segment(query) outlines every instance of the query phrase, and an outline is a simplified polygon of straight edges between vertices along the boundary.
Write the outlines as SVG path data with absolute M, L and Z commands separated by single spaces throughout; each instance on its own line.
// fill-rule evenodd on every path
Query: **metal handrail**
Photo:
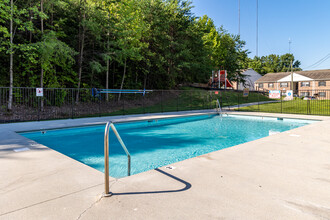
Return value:
M 222 118 L 222 111 L 221 106 L 219 100 L 220 99 L 217 99 L 218 109 L 219 114 Z
M 112 122 L 110 120 L 106 125 L 105 129 L 104 140 L 104 147 L 105 167 L 105 192 L 104 196 L 111 196 L 112 194 L 109 190 L 109 131 L 111 126 L 111 130 L 112 129 L 118 140 L 125 152 L 128 158 L 128 176 L 130 176 L 131 166 L 131 156 L 125 145 L 120 136 L 116 128 Z

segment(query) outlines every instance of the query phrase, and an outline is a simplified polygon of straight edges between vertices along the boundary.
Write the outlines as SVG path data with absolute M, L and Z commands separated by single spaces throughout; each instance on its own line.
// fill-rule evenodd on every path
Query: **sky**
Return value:
M 265 56 L 271 54 L 276 54 L 281 55 L 289 52 L 289 39 L 291 39 L 291 52 L 301 63 L 300 67 L 304 70 L 323 69 L 330 69 L 330 0 L 258 0 L 258 56 Z M 211 18 L 218 27 L 223 26 L 229 33 L 238 34 L 239 27 L 238 10 L 239 0 L 191 0 L 194 7 L 192 11 L 196 16 L 200 17 L 206 15 Z M 246 48 L 251 52 L 249 56 L 253 58 L 256 54 L 256 5 L 257 0 L 240 0 L 240 31 L 241 39 L 246 42 Z

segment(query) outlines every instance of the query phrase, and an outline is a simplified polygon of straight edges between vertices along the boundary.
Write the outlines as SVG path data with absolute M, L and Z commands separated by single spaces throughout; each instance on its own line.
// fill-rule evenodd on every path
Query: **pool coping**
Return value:
M 140 122 L 150 120 L 150 119 L 155 120 L 161 120 L 171 118 L 181 118 L 202 115 L 218 115 L 219 113 L 215 111 L 210 111 L 212 112 L 207 111 L 209 112 L 195 113 L 188 113 L 181 115 L 174 115 L 176 116 L 170 115 L 156 115 L 158 116 L 151 115 L 147 118 L 145 118 L 145 114 L 142 120 L 140 117 L 142 115 L 130 115 L 129 118 L 122 118 L 100 122 L 97 122 L 93 124 L 84 125 L 84 124 L 80 125 L 59 127 L 55 126 L 55 127 L 46 128 L 30 130 L 15 130 L 15 132 L 19 134 L 22 133 L 34 132 L 43 131 L 53 130 L 66 129 L 73 128 L 90 127 L 95 126 L 104 125 L 108 122 L 111 122 L 115 124 L 134 122 Z M 294 119 L 317 121 L 320 121 L 327 120 L 327 119 L 315 117 L 311 118 L 308 119 L 299 117 L 295 117 L 292 115 L 287 115 L 283 116 L 283 115 L 275 117 L 271 115 L 256 115 L 244 114 L 244 112 L 226 111 L 225 110 L 224 114 L 229 115 L 253 116 L 256 117 L 279 118 Z M 101 118 L 103 117 L 98 117 Z
M 25 130 L 29 127 L 35 127 L 44 129 L 59 128 L 73 123 L 81 126 L 90 125 L 103 124 L 109 120 L 119 118 L 128 120 L 134 118 L 144 118 L 153 119 L 158 117 L 163 118 L 174 116 L 205 114 L 213 113 L 216 111 L 199 111 L 179 112 L 160 114 L 137 115 L 120 117 L 102 117 L 83 119 L 75 119 L 50 121 L 17 123 L 4 125 L 0 125 L 0 157 L 4 158 L 0 163 L 0 176 L 6 176 L 6 180 L 0 186 L 5 195 L 0 194 L 0 214 L 0 218 L 5 217 L 14 217 L 19 219 L 25 217 L 31 218 L 53 217 L 59 214 L 64 217 L 89 217 L 93 216 L 104 217 L 103 214 L 98 214 L 93 211 L 101 208 L 90 208 L 100 203 L 103 208 L 107 206 L 109 202 L 120 210 L 119 202 L 121 198 L 126 202 L 125 197 L 135 197 L 130 195 L 120 196 L 115 196 L 108 199 L 101 199 L 100 196 L 103 189 L 103 173 L 102 173 L 48 148 L 38 144 L 30 142 L 26 139 L 19 138 L 15 132 Z M 156 178 L 158 172 L 170 172 L 164 167 L 157 171 L 153 170 L 122 179 L 111 179 L 112 189 L 123 193 L 128 190 L 136 189 L 136 183 L 140 184 L 141 189 L 151 186 L 142 181 L 151 178 Z M 230 114 L 259 116 L 262 117 L 274 117 L 302 119 L 320 120 L 320 122 L 305 126 L 303 130 L 317 127 L 317 124 L 322 123 L 322 126 L 327 126 L 330 122 L 330 117 L 320 116 L 293 115 L 265 113 L 244 112 L 229 112 Z M 201 164 L 201 158 L 214 157 L 214 155 L 220 155 L 237 150 L 233 148 L 228 148 L 222 150 L 186 160 L 173 164 L 174 167 L 184 167 L 188 170 L 191 169 L 184 164 Z M 283 136 L 283 133 L 278 135 L 274 135 L 251 142 L 245 144 L 239 145 L 240 152 L 246 150 L 240 146 L 251 146 L 247 148 L 253 148 L 254 144 L 266 141 L 275 137 Z M 75 201 L 76 197 L 80 197 L 81 207 L 77 207 L 73 205 L 65 207 L 71 211 L 65 214 L 62 210 L 63 206 L 62 202 L 70 204 Z M 37 214 L 36 209 L 49 209 L 49 205 L 53 203 L 57 204 L 52 213 L 42 212 Z M 28 147 L 32 150 L 16 153 L 11 152 L 14 148 Z M 179 176 L 185 173 L 180 169 L 171 170 L 169 175 L 175 174 Z M 190 196 L 196 196 L 192 188 L 181 193 Z M 48 195 L 40 193 L 40 189 L 46 191 L 54 188 L 55 190 Z M 154 210 L 153 217 L 159 212 L 159 206 L 149 209 Z M 183 182 L 173 183 L 168 184 L 181 187 Z M 229 211 L 222 216 L 236 216 Z M 10 175 L 6 174 L 5 168 L 13 170 Z M 147 204 L 146 195 L 140 195 L 144 202 Z M 290 214 L 301 217 L 307 217 L 294 212 Z M 34 170 L 26 176 L 27 168 Z M 115 211 L 112 216 L 119 217 L 119 213 Z M 163 213 L 163 217 L 173 216 L 169 212 L 167 216 Z M 17 201 L 23 193 L 24 195 L 21 201 Z M 48 164 L 39 171 L 40 165 L 44 166 L 48 162 Z M 175 197 L 180 194 L 170 194 Z M 83 174 L 89 174 L 82 178 Z M 46 176 L 52 176 L 48 180 Z M 290 212 L 285 209 L 284 213 Z M 106 212 L 110 217 L 111 213 Z M 136 212 L 131 210 L 131 214 Z M 140 219 L 144 216 L 140 214 Z M 20 165 L 21 169 L 16 167 Z M 63 180 L 58 182 L 59 178 Z M 192 201 L 193 204 L 198 201 Z M 129 206 L 130 202 L 125 204 Z M 199 216 L 205 216 L 199 213 Z M 166 182 L 169 180 L 161 180 Z M 27 183 L 31 185 L 27 187 Z M 45 157 L 49 158 L 47 161 Z M 73 182 L 66 182 L 69 180 Z M 192 186 L 194 189 L 194 182 Z M 256 217 L 256 215 L 250 215 Z

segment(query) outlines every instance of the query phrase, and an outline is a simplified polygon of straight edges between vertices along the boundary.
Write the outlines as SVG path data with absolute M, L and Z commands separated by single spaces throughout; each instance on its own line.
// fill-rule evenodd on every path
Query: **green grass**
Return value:
M 263 112 L 282 113 L 303 114 L 324 115 L 330 115 L 330 100 L 310 100 L 294 99 L 296 100 L 288 101 L 280 101 L 276 103 L 262 104 L 258 106 L 258 105 L 239 108 L 238 110 L 243 111 L 258 111 Z
M 180 111 L 193 110 L 212 109 L 217 107 L 217 99 L 222 102 L 223 107 L 229 106 L 233 106 L 239 104 L 270 100 L 267 96 L 261 95 L 263 94 L 250 93 L 248 97 L 242 97 L 242 92 L 228 91 L 224 92 L 224 91 L 215 94 L 215 91 L 208 91 L 200 89 L 189 90 L 185 90 L 174 93 L 169 97 L 163 100 L 150 104 L 145 104 L 144 106 L 127 108 L 109 113 L 101 114 L 101 116 L 110 115 L 128 115 L 135 114 L 152 113 L 165 112 Z

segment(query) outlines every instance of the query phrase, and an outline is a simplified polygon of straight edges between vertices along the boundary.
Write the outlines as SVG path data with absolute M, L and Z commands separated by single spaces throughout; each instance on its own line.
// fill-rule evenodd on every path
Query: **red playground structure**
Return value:
M 225 70 L 219 70 L 217 71 L 212 71 L 212 76 L 209 81 L 208 86 L 212 88 L 222 88 L 226 89 L 229 88 L 233 88 L 233 86 L 229 81 L 227 78 L 227 71 Z

